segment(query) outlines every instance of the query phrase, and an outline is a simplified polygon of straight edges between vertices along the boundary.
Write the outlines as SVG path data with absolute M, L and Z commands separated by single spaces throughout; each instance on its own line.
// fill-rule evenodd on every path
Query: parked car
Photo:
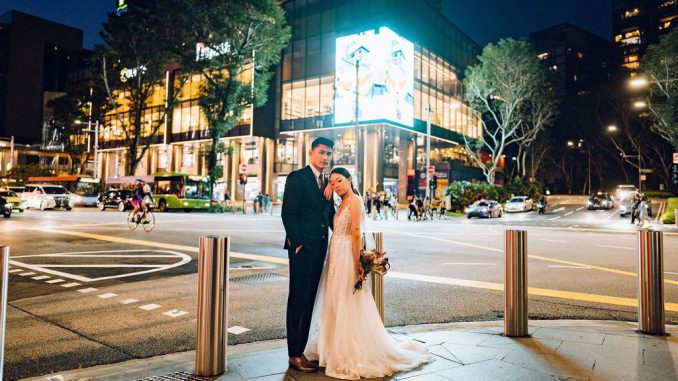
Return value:
M 533 209 L 533 200 L 526 196 L 516 196 L 507 201 L 505 208 L 505 212 L 522 212 L 529 211 Z
M 628 197 L 619 201 L 619 213 L 620 217 L 625 217 L 630 215 L 633 208 L 634 202 L 633 198 L 632 197 Z
M 22 193 L 23 193 L 25 187 L 23 186 L 8 186 L 7 189 L 14 192 L 19 195 Z
M 103 211 L 107 208 L 115 208 L 122 212 L 133 209 L 131 202 L 132 198 L 132 191 L 128 190 L 110 189 L 110 190 L 103 192 L 99 194 L 97 202 L 97 206 L 99 210 Z
M 21 197 L 14 192 L 9 190 L 0 189 L 0 196 L 4 198 L 12 204 L 12 210 L 18 210 L 23 213 L 26 208 L 26 203 L 21 198 Z
M 12 203 L 6 200 L 4 197 L 0 196 L 0 213 L 2 213 L 3 217 L 6 218 L 10 218 L 12 211 Z
M 74 205 L 74 198 L 64 187 L 56 185 L 38 184 L 27 184 L 21 197 L 26 203 L 26 208 L 37 208 L 41 210 L 56 208 L 64 208 L 67 210 L 71 210 Z
M 632 197 L 638 190 L 637 190 L 636 186 L 632 185 L 625 184 L 623 185 L 619 185 L 615 191 L 615 195 L 617 200 L 621 200 Z
M 475 202 L 467 208 L 467 218 L 478 217 L 490 218 L 495 217 L 501 217 L 503 214 L 503 210 L 501 205 L 497 201 L 491 200 L 481 200 Z
M 614 207 L 614 202 L 612 198 L 608 193 L 602 192 L 598 192 L 590 197 L 587 203 L 588 210 L 601 209 L 609 210 Z

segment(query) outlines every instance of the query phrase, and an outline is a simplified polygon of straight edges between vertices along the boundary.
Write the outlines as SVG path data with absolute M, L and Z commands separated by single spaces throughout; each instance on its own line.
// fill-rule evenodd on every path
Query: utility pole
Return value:
M 430 175 L 428 169 L 430 165 L 430 149 L 431 131 L 430 114 L 431 110 L 430 107 L 430 103 L 426 105 L 427 124 L 426 145 L 426 170 L 425 168 L 426 174 L 426 197 L 428 197 L 429 201 L 431 200 L 430 195 Z

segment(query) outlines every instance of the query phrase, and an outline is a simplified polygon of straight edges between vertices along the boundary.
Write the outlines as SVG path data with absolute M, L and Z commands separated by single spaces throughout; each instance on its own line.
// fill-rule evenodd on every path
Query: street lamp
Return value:
M 644 109 L 648 107 L 647 102 L 640 100 L 633 102 L 633 107 L 637 109 Z
M 94 163 L 93 176 L 95 179 L 98 178 L 98 147 L 99 125 L 99 120 L 95 121 L 94 125 L 94 129 L 92 129 L 92 123 L 90 118 L 87 123 L 87 128 L 81 131 L 88 133 L 88 139 L 87 152 L 91 151 L 90 150 L 90 137 L 89 133 L 94 133 L 94 145 L 93 149 L 94 159 Z M 78 125 L 85 124 L 79 120 L 75 120 L 75 124 Z
M 618 129 L 616 125 L 610 125 L 607 127 L 607 131 L 610 132 L 616 132 Z
M 641 160 L 640 149 L 637 155 L 627 155 L 615 142 L 616 147 L 620 150 L 620 155 L 624 158 L 632 159 L 637 158 L 638 160 L 638 186 L 639 184 L 638 190 L 642 192 L 642 164 Z M 608 126 L 608 133 L 616 133 L 618 130 L 616 126 Z
M 638 89 L 646 87 L 649 85 L 649 80 L 645 77 L 635 77 L 629 80 L 629 86 L 632 88 Z
M 360 93 L 359 89 L 360 73 L 360 62 L 363 54 L 369 54 L 369 50 L 365 47 L 361 45 L 355 50 L 342 58 L 343 61 L 355 67 L 355 115 L 354 114 L 355 121 L 355 166 L 356 178 L 358 181 L 359 192 L 364 193 L 365 187 L 362 175 L 362 164 L 361 160 L 362 152 L 361 145 L 362 147 L 362 140 L 360 137 L 361 133 L 359 123 L 359 107 Z
M 587 181 L 588 187 L 588 193 L 591 194 L 591 153 L 590 144 L 586 144 L 587 153 L 588 161 Z M 576 143 L 577 148 L 582 148 L 582 146 L 587 142 L 583 139 L 578 139 Z M 574 148 L 575 144 L 575 142 L 571 140 L 569 140 L 566 145 L 570 148 Z M 612 127 L 614 126 L 609 126 Z

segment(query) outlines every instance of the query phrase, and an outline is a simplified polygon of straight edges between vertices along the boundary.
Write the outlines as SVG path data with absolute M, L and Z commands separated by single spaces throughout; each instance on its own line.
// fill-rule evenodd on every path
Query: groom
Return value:
M 327 186 L 328 180 L 324 171 L 331 161 L 334 142 L 327 138 L 319 137 L 313 141 L 309 153 L 310 165 L 290 173 L 287 178 L 283 198 L 282 219 L 286 233 L 284 248 L 288 250 L 290 273 L 290 280 L 286 319 L 289 362 L 291 368 L 303 372 L 315 372 L 319 368 L 309 362 L 303 354 L 308 338 L 313 308 L 327 250 L 328 242 L 328 230 L 331 226 L 334 212 L 331 187 Z

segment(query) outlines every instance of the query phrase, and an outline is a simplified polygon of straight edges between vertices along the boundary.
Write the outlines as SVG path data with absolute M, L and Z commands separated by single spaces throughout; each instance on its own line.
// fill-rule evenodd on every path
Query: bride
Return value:
M 337 195 L 342 199 L 341 206 L 335 215 L 333 233 L 330 244 L 329 253 L 322 274 L 313 313 L 308 342 L 304 354 L 309 360 L 318 361 L 320 367 L 324 367 L 326 376 L 344 379 L 374 378 L 389 376 L 397 372 L 410 370 L 432 360 L 423 345 L 413 342 L 399 342 L 390 337 L 383 324 L 370 291 L 366 284 L 362 289 L 354 292 L 354 286 L 358 279 L 364 280 L 365 275 L 359 263 L 359 251 L 362 246 L 362 230 L 364 222 L 363 200 L 353 188 L 350 173 L 345 168 L 337 167 L 330 172 L 330 184 Z

